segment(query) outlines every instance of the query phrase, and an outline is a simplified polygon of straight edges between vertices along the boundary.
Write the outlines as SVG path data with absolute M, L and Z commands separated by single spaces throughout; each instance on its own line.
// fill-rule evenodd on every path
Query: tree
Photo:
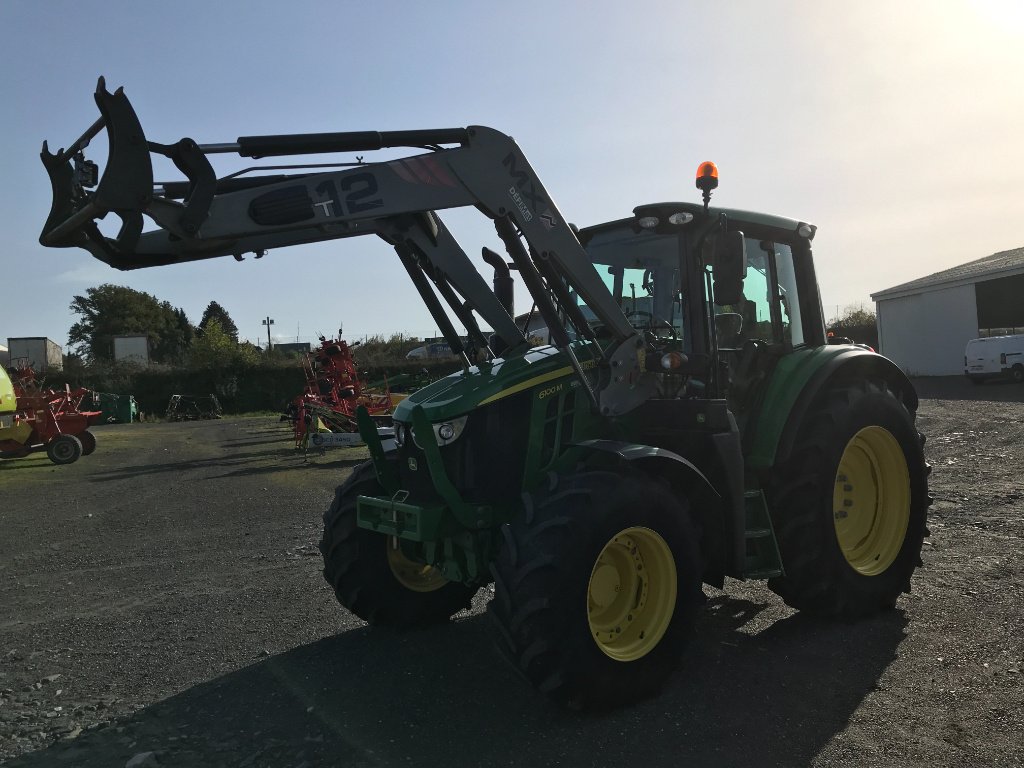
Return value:
M 877 350 L 878 346 L 878 334 L 876 317 L 875 313 L 861 308 L 847 309 L 845 314 L 833 320 L 827 324 L 827 330 L 837 336 L 846 337 L 857 343 L 867 344 Z
M 260 359 L 259 354 L 251 344 L 239 344 L 227 333 L 222 328 L 218 319 L 210 317 L 203 333 L 192 345 L 190 361 L 193 368 L 218 370 L 233 366 L 247 366 L 256 364 Z
M 162 302 L 150 294 L 122 286 L 106 284 L 87 289 L 85 296 L 75 295 L 69 309 L 82 318 L 72 325 L 68 335 L 69 344 L 91 362 L 113 360 L 113 336 L 129 334 L 144 334 L 149 337 L 151 355 L 154 362 L 173 363 L 181 361 L 194 337 L 194 329 L 182 309 L 172 307 L 169 302 Z
M 197 335 L 201 335 L 206 329 L 210 321 L 214 319 L 218 321 L 221 331 L 226 334 L 236 343 L 238 342 L 238 330 L 236 325 L 232 320 L 226 310 L 217 301 L 211 301 L 204 311 L 197 330 Z

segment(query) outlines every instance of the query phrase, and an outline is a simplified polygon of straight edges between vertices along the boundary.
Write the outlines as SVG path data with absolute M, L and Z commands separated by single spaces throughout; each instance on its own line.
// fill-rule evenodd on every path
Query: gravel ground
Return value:
M 357 448 L 304 460 L 291 449 L 286 428 L 270 418 L 99 427 L 97 453 L 67 467 L 55 467 L 42 456 L 0 462 L 0 756 L 10 766 L 499 766 L 1019 766 L 1024 765 L 1024 521 L 1024 482 L 1020 475 L 1024 429 L 1024 389 L 1010 385 L 971 387 L 958 379 L 920 380 L 920 422 L 933 466 L 931 532 L 912 592 L 891 613 L 856 624 L 825 624 L 795 614 L 761 584 L 730 582 L 724 593 L 713 589 L 697 640 L 661 698 L 612 714 L 586 717 L 558 711 L 526 686 L 493 651 L 482 612 L 489 591 L 450 626 L 404 635 L 373 631 L 338 606 L 319 572 L 320 514 L 349 469 L 365 457 Z

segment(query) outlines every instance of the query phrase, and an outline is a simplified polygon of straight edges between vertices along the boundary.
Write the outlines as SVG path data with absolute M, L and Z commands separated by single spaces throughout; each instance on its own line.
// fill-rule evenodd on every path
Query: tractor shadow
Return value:
M 88 482 L 99 483 L 112 480 L 127 480 L 149 475 L 193 473 L 192 480 L 207 480 L 276 474 L 318 469 L 336 470 L 355 466 L 367 460 L 367 455 L 322 455 L 312 452 L 305 456 L 291 446 L 271 450 L 244 453 L 232 452 L 220 457 L 119 466 L 113 469 L 95 471 L 88 478 Z
M 257 440 L 235 440 L 222 443 L 220 447 L 227 448 L 251 447 L 265 445 L 279 445 L 291 443 L 293 439 L 291 435 L 282 435 L 278 434 L 277 436 L 265 439 Z
M 518 766 L 701 765 L 725 766 L 808 765 L 846 725 L 867 694 L 878 689 L 880 676 L 896 655 L 907 621 L 901 610 L 855 624 L 829 624 L 791 615 L 773 622 L 763 622 L 764 605 L 722 596 L 713 600 L 681 668 L 659 698 L 604 715 L 583 715 L 560 710 L 532 691 L 493 650 L 485 616 L 473 615 L 447 627 L 403 635 L 362 627 L 284 652 L 156 703 L 106 727 L 12 761 L 9 766 L 119 766 L 139 752 L 156 751 L 161 765 L 332 766 Z

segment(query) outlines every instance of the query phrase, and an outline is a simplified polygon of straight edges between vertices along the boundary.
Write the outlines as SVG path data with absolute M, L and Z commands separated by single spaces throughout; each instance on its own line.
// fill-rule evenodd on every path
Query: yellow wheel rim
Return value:
M 606 544 L 599 554 L 588 583 L 588 620 L 591 633 L 600 649 L 612 659 L 625 662 L 636 660 L 646 655 L 660 642 L 672 619 L 677 593 L 677 573 L 671 549 L 659 534 L 647 528 L 634 527 L 621 531 Z
M 400 584 L 411 591 L 420 592 L 434 592 L 448 583 L 439 570 L 432 566 L 410 560 L 405 556 L 400 547 L 395 547 L 393 539 L 389 538 L 387 542 L 387 560 L 392 573 Z
M 910 510 L 910 477 L 906 459 L 898 442 L 889 431 L 879 426 L 870 426 L 858 431 L 848 443 L 841 458 L 835 481 L 833 503 L 835 531 L 843 555 L 852 568 L 862 575 L 873 576 L 884 572 L 893 562 L 901 550 L 909 524 Z

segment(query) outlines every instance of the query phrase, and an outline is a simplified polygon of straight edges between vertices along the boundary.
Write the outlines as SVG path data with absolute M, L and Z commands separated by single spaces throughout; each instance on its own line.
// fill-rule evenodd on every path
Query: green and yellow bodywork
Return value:
M 386 497 L 359 497 L 359 526 L 395 537 L 415 556 L 438 567 L 449 581 L 487 580 L 487 564 L 497 545 L 497 529 L 521 510 L 521 491 L 535 487 L 546 474 L 569 466 L 579 451 L 572 443 L 618 431 L 614 423 L 593 414 L 567 356 L 553 347 L 538 347 L 521 356 L 477 366 L 448 376 L 414 393 L 398 404 L 392 417 L 397 431 L 406 436 L 396 452 L 386 456 L 371 420 L 364 416 L 360 422 L 360 434 L 368 443 Z M 470 488 L 452 476 L 458 472 L 453 454 L 461 449 L 489 454 L 486 445 L 499 441 L 518 446 L 518 457 L 476 469 L 479 474 L 493 476 L 495 493 Z M 594 369 L 596 361 L 585 342 L 573 347 L 584 371 Z M 465 423 L 457 437 L 447 442 L 437 436 L 438 426 L 460 422 Z M 415 478 L 425 476 L 428 482 L 415 483 Z
M 487 566 L 499 547 L 499 527 L 522 511 L 522 493 L 537 487 L 552 473 L 571 470 L 594 456 L 579 444 L 591 440 L 615 441 L 620 454 L 654 452 L 666 446 L 638 444 L 639 430 L 632 416 L 604 417 L 594 412 L 566 355 L 553 347 L 538 347 L 521 356 L 468 368 L 420 389 L 398 404 L 393 416 L 397 432 L 406 437 L 395 451 L 385 451 L 367 414 L 360 420 L 362 438 L 368 442 L 384 495 L 358 498 L 358 525 L 394 538 L 410 561 L 429 563 L 450 581 L 484 582 L 489 579 Z M 720 488 L 723 508 L 719 513 L 728 520 L 723 548 L 731 548 L 735 555 L 722 557 L 724 575 L 763 579 L 782 571 L 758 475 L 785 457 L 796 423 L 825 384 L 846 371 L 862 376 L 867 368 L 901 386 L 902 373 L 884 358 L 856 345 L 797 348 L 778 360 L 749 413 L 741 421 L 745 448 L 743 486 L 733 500 Z M 468 452 L 480 457 L 485 466 L 474 464 L 473 474 L 489 478 L 488 488 L 474 487 L 464 470 Z M 586 343 L 573 346 L 585 372 L 595 369 L 596 357 Z M 496 442 L 507 443 L 513 457 L 488 461 Z M 461 424 L 455 439 L 442 440 L 438 430 L 443 425 Z

